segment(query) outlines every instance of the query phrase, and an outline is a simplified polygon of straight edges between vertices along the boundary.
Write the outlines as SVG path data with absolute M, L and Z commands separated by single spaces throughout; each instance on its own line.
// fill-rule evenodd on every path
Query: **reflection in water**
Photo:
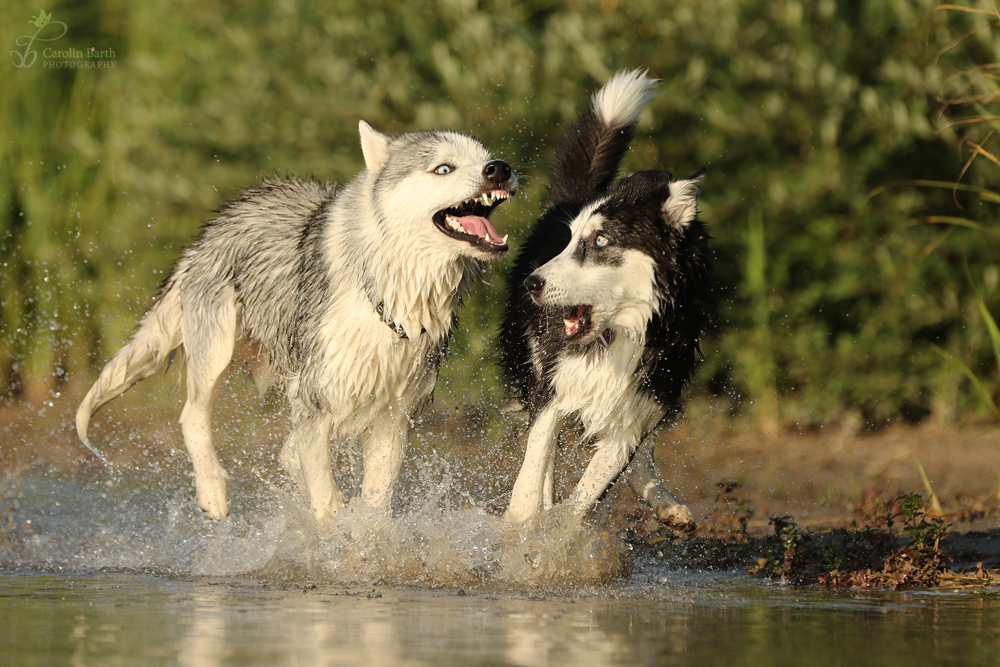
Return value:
M 602 627 L 595 618 L 593 605 L 577 602 L 548 603 L 523 599 L 504 600 L 442 594 L 436 595 L 390 590 L 377 597 L 355 592 L 288 592 L 266 595 L 263 611 L 243 604 L 254 602 L 222 585 L 189 600 L 195 606 L 176 645 L 178 664 L 194 667 L 211 667 L 260 658 L 262 652 L 295 656 L 296 661 L 307 665 L 340 664 L 362 664 L 373 667 L 421 664 L 441 656 L 492 656 L 502 663 L 527 666 L 551 664 L 553 660 L 566 664 L 579 663 L 599 667 L 618 664 L 627 651 L 626 637 Z
M 0 634 L 5 642 L 2 664 L 70 664 L 84 666 L 152 662 L 196 666 L 285 664 L 378 666 L 471 664 L 540 665 L 702 664 L 773 665 L 780 664 L 865 665 L 949 663 L 966 665 L 995 664 L 1000 641 L 1000 602 L 995 595 L 829 593 L 767 585 L 733 575 L 672 574 L 670 583 L 654 588 L 617 589 L 613 595 L 535 600 L 526 596 L 394 589 L 360 590 L 324 587 L 274 590 L 253 582 L 176 581 L 137 575 L 92 575 L 74 579 L 50 575 L 10 575 L 0 578 Z
M 193 667 L 211 667 L 222 664 L 227 655 L 227 621 L 225 617 L 220 595 L 200 593 L 190 600 L 194 606 L 189 618 L 187 630 L 177 643 L 177 662 L 181 665 Z

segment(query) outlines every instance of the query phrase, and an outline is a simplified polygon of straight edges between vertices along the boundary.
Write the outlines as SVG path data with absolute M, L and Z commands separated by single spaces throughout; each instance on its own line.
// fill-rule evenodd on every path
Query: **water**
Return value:
M 285 587 L 235 580 L 187 579 L 93 572 L 80 574 L 15 575 L 0 577 L 0 637 L 4 646 L 0 665 L 94 664 L 267 665 L 685 665 L 689 664 L 776 665 L 849 665 L 996 664 L 1000 649 L 1000 607 L 995 596 L 960 594 L 882 594 L 830 593 L 763 584 L 732 574 L 669 573 L 666 584 L 640 590 L 627 584 L 605 595 L 535 598 L 525 595 L 397 588 Z
M 154 483 L 148 475 L 100 474 L 86 479 L 45 473 L 30 475 L 16 492 L 13 530 L 0 531 L 0 665 L 112 664 L 217 665 L 688 665 L 856 665 L 996 664 L 1000 651 L 1000 597 L 995 593 L 882 593 L 832 592 L 753 580 L 740 571 L 710 572 L 672 567 L 653 550 L 638 550 L 619 562 L 600 531 L 565 544 L 556 529 L 527 535 L 513 532 L 473 503 L 455 504 L 425 484 L 419 500 L 387 524 L 348 510 L 332 531 L 317 531 L 294 491 L 262 480 L 235 478 L 231 517 L 219 522 L 206 521 L 196 508 L 189 480 L 182 475 Z M 542 551 L 542 566 L 534 569 L 522 555 Z M 614 570 L 631 565 L 630 575 L 607 582 Z

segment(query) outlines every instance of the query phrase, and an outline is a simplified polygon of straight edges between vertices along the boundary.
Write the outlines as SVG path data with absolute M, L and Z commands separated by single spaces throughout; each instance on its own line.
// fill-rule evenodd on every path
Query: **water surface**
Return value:
M 334 531 L 318 531 L 294 491 L 260 480 L 235 480 L 232 516 L 220 522 L 205 521 L 198 510 L 187 478 L 155 482 L 122 474 L 80 479 L 52 474 L 30 475 L 6 504 L 13 528 L 0 535 L 0 665 L 424 665 L 856 665 L 996 664 L 1000 653 L 1000 597 L 995 593 L 885 593 L 833 592 L 749 579 L 741 570 L 714 572 L 671 567 L 654 549 L 636 551 L 630 576 L 605 584 L 552 577 L 526 581 L 502 565 L 505 557 L 523 551 L 523 540 L 471 501 L 462 505 L 436 494 L 437 483 L 387 524 L 380 524 L 354 511 L 345 512 Z M 541 545 L 551 562 L 577 569 L 601 554 L 572 545 Z
M 0 578 L 0 633 L 5 647 L 0 663 L 13 665 L 108 664 L 251 665 L 476 665 L 675 665 L 701 664 L 768 665 L 801 664 L 824 665 L 995 664 L 1000 653 L 1000 606 L 995 596 L 960 594 L 871 594 L 819 592 L 758 583 L 735 575 L 670 572 L 657 587 L 628 585 L 604 595 L 538 597 L 473 591 L 266 585 L 250 581 L 169 578 L 130 574 L 7 575 Z

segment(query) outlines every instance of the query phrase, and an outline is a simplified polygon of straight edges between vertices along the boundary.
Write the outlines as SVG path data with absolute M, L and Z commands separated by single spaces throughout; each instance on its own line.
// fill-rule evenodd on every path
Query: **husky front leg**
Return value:
M 628 485 L 642 500 L 648 504 L 660 522 L 671 527 L 687 531 L 693 530 L 696 526 L 692 512 L 681 500 L 663 487 L 656 473 L 653 460 L 653 443 L 648 438 L 640 447 L 625 473 L 625 478 Z
M 297 469 L 299 481 L 305 488 L 317 521 L 322 522 L 327 521 L 336 515 L 343 502 L 342 496 L 335 483 L 330 456 L 330 438 L 332 427 L 332 416 L 326 413 L 295 410 L 293 405 L 293 429 L 283 449 L 283 456 L 287 454 L 287 458 L 295 457 L 299 460 Z
M 363 473 L 361 500 L 370 507 L 379 508 L 388 514 L 391 509 L 391 504 L 394 488 L 399 477 L 408 440 L 409 419 L 405 414 L 395 418 L 391 413 L 380 415 L 362 435 Z
M 510 523 L 519 524 L 530 520 L 541 510 L 551 506 L 552 476 L 559 418 L 559 411 L 550 403 L 535 418 L 530 427 L 524 461 L 514 484 L 509 505 L 503 516 L 504 520 Z

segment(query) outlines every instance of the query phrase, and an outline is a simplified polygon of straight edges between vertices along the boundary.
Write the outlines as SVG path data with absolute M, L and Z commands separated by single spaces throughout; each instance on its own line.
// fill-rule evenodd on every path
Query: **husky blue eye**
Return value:
M 598 234 L 595 238 L 595 245 L 598 247 L 606 247 L 609 243 L 609 238 L 602 234 Z
M 446 175 L 452 171 L 452 167 L 446 164 L 442 164 L 435 168 L 434 173 L 440 175 Z

